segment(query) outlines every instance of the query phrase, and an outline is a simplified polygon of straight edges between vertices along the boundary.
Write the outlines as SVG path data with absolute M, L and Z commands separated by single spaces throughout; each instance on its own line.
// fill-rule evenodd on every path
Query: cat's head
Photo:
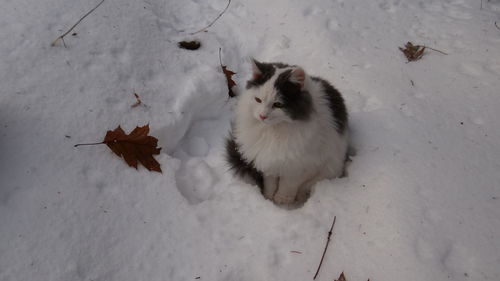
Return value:
M 252 78 L 247 83 L 247 94 L 250 95 L 252 112 L 254 118 L 266 124 L 277 124 L 283 122 L 291 123 L 300 120 L 308 120 L 312 111 L 312 99 L 310 94 L 306 89 L 307 76 L 305 72 L 302 68 L 295 66 L 291 66 L 280 63 L 260 63 L 252 58 Z

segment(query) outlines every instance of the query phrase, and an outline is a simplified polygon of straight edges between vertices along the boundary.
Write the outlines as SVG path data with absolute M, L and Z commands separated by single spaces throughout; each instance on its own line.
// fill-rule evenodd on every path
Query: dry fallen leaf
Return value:
M 406 42 L 404 50 L 402 47 L 398 47 L 404 54 L 410 63 L 410 61 L 415 61 L 421 59 L 424 53 L 424 51 L 426 47 L 424 46 L 418 45 L 414 45 L 410 42 Z
M 222 70 L 226 77 L 228 89 L 228 93 L 229 97 L 234 97 L 236 96 L 232 89 L 232 87 L 236 85 L 236 84 L 232 79 L 232 75 L 236 74 L 236 73 L 230 70 L 228 70 L 226 66 L 222 65 Z
M 115 130 L 107 132 L 103 142 L 117 155 L 124 158 L 125 161 L 128 165 L 137 169 L 138 162 L 142 164 L 147 170 L 161 172 L 160 164 L 153 158 L 153 155 L 159 155 L 161 148 L 157 148 L 157 144 L 158 140 L 154 137 L 148 136 L 149 130 L 149 124 L 141 127 L 136 127 L 128 136 L 119 125 Z
M 221 50 L 219 47 L 219 55 L 220 65 L 224 74 L 226 78 L 228 90 L 228 94 L 230 98 L 234 97 L 237 95 L 233 92 L 232 87 L 235 86 L 236 86 L 236 84 L 232 78 L 233 75 L 236 74 L 236 73 L 226 68 L 228 67 L 222 64 L 221 55 Z

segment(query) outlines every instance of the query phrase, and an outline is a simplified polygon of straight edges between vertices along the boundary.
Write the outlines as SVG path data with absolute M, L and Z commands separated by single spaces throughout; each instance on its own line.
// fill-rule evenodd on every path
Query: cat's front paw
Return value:
M 293 196 L 287 196 L 276 194 L 273 199 L 274 202 L 278 204 L 291 204 L 295 202 L 295 197 Z

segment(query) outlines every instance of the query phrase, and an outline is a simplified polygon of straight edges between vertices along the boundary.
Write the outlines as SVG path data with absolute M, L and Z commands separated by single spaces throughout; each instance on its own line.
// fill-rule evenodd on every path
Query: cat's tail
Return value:
M 238 176 L 244 179 L 249 178 L 253 181 L 262 189 L 263 187 L 263 176 L 262 172 L 255 168 L 253 162 L 249 162 L 245 159 L 243 157 L 239 150 L 239 147 L 234 138 L 231 133 L 226 142 L 226 159 L 229 165 L 231 170 Z

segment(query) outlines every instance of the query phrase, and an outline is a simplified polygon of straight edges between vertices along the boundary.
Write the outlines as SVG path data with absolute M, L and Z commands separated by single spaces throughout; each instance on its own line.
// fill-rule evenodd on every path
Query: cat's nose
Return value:
M 260 119 L 263 120 L 267 119 L 268 117 L 267 116 L 259 115 Z

